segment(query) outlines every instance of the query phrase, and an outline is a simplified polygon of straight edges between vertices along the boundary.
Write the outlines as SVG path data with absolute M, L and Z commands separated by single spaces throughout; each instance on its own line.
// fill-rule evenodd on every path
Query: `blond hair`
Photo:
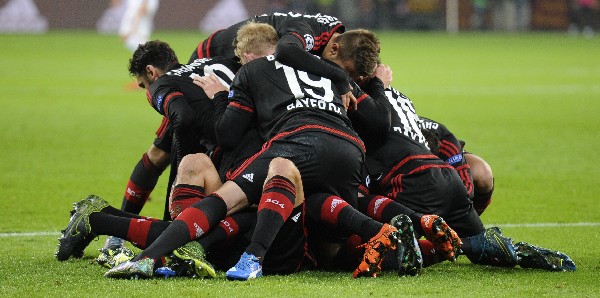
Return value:
M 253 22 L 251 21 L 238 28 L 237 35 L 233 43 L 235 55 L 241 59 L 243 53 L 250 53 L 262 56 L 271 53 L 278 40 L 278 36 L 275 28 L 268 24 Z

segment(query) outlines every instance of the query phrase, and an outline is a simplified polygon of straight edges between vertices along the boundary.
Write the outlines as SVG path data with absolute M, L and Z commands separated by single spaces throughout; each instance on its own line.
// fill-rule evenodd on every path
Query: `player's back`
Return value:
M 340 94 L 329 79 L 312 75 L 303 71 L 299 71 L 275 61 L 271 55 L 260 59 L 253 60 L 240 69 L 233 86 L 238 82 L 249 90 L 233 90 L 233 92 L 248 92 L 245 96 L 239 97 L 233 96 L 233 100 L 241 97 L 242 105 L 249 106 L 255 109 L 260 133 L 265 140 L 271 138 L 279 132 L 290 131 L 298 127 L 308 125 L 316 125 L 334 128 L 350 134 L 355 135 L 343 105 Z
M 386 96 L 392 107 L 391 117 L 392 123 L 387 138 L 383 144 L 376 148 L 367 152 L 367 157 L 369 172 L 374 173 L 379 173 L 384 171 L 399 162 L 411 156 L 419 156 L 432 155 L 424 136 L 419 126 L 419 118 L 411 100 L 393 87 L 386 90 Z

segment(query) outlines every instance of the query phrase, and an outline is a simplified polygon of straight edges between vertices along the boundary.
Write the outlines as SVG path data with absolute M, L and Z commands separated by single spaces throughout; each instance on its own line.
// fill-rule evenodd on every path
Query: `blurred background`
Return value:
M 600 12 L 598 0 L 312 0 L 289 1 L 283 0 L 210 0 L 206 1 L 188 0 L 161 0 L 154 19 L 154 30 L 198 30 L 204 32 L 210 32 L 222 28 L 253 15 L 271 12 L 321 13 L 336 16 L 350 28 L 360 27 L 378 30 L 430 30 L 455 32 L 464 31 L 496 31 L 519 32 L 536 30 L 563 31 L 590 37 L 600 28 Z M 117 32 L 120 20 L 125 12 L 127 0 L 97 1 L 65 0 L 42 1 L 30 0 L 0 0 L 0 33 L 41 33 L 55 29 L 95 29 L 101 33 L 110 34 Z

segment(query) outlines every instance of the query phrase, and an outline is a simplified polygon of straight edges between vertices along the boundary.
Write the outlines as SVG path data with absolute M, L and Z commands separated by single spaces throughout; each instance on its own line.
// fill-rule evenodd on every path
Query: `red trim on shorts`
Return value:
M 257 158 L 267 150 L 269 149 L 273 142 L 281 138 L 309 129 L 314 129 L 319 130 L 326 131 L 339 136 L 347 139 L 353 142 L 359 146 L 363 151 L 366 151 L 364 144 L 360 139 L 335 129 L 319 125 L 305 125 L 297 128 L 291 131 L 281 132 L 277 134 L 263 145 L 262 149 L 258 152 L 244 161 L 238 168 L 233 171 L 229 170 L 226 175 L 226 180 L 232 180 L 238 176 L 242 172 Z

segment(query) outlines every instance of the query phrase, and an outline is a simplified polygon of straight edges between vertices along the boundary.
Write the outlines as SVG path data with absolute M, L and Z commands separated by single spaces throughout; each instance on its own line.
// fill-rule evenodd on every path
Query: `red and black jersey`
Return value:
M 362 142 L 352 128 L 338 91 L 329 79 L 299 71 L 275 61 L 274 56 L 269 56 L 254 60 L 243 66 L 236 75 L 229 94 L 229 103 L 217 127 L 217 135 L 219 142 L 224 148 L 233 147 L 251 124 L 255 123 L 261 137 L 266 141 L 279 134 L 289 134 L 309 130 L 316 130 L 331 133 L 349 140 L 364 150 Z M 222 102 L 227 100 L 222 95 L 218 98 Z
M 388 132 L 387 137 L 381 145 L 372 147 L 367 152 L 367 167 L 370 174 L 380 184 L 385 184 L 390 182 L 389 180 L 399 175 L 409 174 L 416 169 L 433 164 L 433 166 L 446 164 L 436 156 L 432 154 L 418 124 L 419 118 L 411 100 L 399 91 L 393 88 L 385 89 L 386 96 L 392 108 L 391 115 L 391 127 Z
M 148 101 L 155 110 L 167 118 L 173 126 L 173 132 L 178 159 L 180 159 L 187 154 L 202 152 L 211 147 L 217 142 L 214 132 L 214 105 L 201 88 L 193 83 L 193 77 L 214 74 L 226 85 L 230 85 L 239 65 L 230 59 L 220 58 L 213 59 L 200 59 L 186 65 L 179 64 L 175 65 L 150 85 L 147 94 Z
M 442 124 L 433 120 L 424 117 L 420 117 L 419 127 L 423 130 L 426 130 L 434 134 L 438 140 L 439 148 L 437 155 L 438 157 L 454 167 L 457 171 L 471 198 L 474 194 L 474 190 L 473 181 L 469 165 L 464 158 L 464 151 L 461 143 L 449 129 Z
M 343 33 L 345 29 L 344 25 L 336 18 L 331 16 L 319 14 L 313 15 L 293 13 L 277 13 L 259 15 L 233 25 L 225 29 L 216 32 L 212 34 L 198 45 L 190 61 L 199 58 L 222 56 L 231 59 L 237 59 L 234 53 L 233 42 L 240 27 L 249 21 L 269 24 L 275 28 L 279 37 L 288 36 L 292 36 L 298 39 L 302 43 L 304 50 L 316 55 L 320 56 L 325 46 L 335 32 Z

